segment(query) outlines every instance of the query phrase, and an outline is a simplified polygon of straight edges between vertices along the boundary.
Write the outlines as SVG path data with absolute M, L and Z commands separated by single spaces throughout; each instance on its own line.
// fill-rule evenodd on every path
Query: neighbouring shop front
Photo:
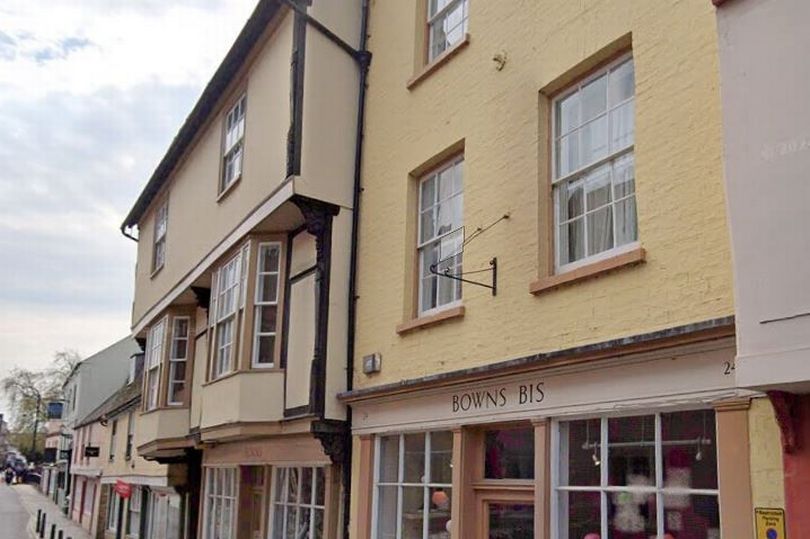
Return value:
M 307 434 L 216 445 L 203 450 L 203 491 L 200 514 L 200 537 L 207 539 L 233 539 L 245 537 L 256 538 L 334 539 L 339 536 L 340 486 L 340 468 L 332 464 L 318 440 Z
M 753 393 L 736 390 L 733 373 L 734 343 L 729 338 L 545 368 L 531 366 L 503 373 L 479 371 L 409 384 L 359 391 L 345 396 L 353 405 L 356 479 L 355 532 L 360 539 L 541 538 L 572 539 L 721 539 L 738 539 L 741 521 L 752 520 L 748 443 L 747 405 Z
M 128 478 L 124 480 L 113 477 L 105 477 L 103 481 L 102 504 L 104 508 L 103 521 L 104 537 L 110 539 L 126 538 L 131 539 L 186 539 L 188 524 L 187 497 L 181 495 L 162 481 L 151 478 Z

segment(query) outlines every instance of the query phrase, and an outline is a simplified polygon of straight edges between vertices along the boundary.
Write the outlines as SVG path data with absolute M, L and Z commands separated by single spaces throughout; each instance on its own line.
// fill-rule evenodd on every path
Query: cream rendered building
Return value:
M 768 399 L 736 384 L 734 300 L 723 174 L 718 45 L 714 8 L 708 0 L 665 2 L 630 0 L 499 2 L 475 0 L 404 0 L 371 5 L 369 50 L 375 57 L 369 76 L 359 237 L 358 302 L 353 387 L 340 398 L 352 407 L 353 461 L 351 537 L 358 539 L 529 537 L 562 539 L 645 538 L 748 539 L 754 537 L 754 496 L 767 499 L 778 455 L 749 440 L 752 430 L 767 436 L 778 431 Z
M 358 150 L 357 138 L 364 73 L 369 57 L 363 51 L 364 12 L 361 0 L 261 0 L 124 221 L 121 231 L 139 242 L 131 330 L 145 350 L 143 395 L 135 442 L 139 456 L 169 465 L 169 477 L 184 478 L 172 487 L 186 494 L 190 537 L 226 539 L 270 537 L 333 538 L 343 534 L 348 480 L 348 429 L 346 408 L 335 396 L 347 388 L 347 346 L 352 232 Z

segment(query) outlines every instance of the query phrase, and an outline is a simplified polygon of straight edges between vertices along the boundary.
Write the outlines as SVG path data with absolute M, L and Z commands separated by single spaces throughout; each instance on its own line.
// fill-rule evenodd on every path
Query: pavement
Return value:
M 47 515 L 45 539 L 50 539 L 51 524 L 56 524 L 56 532 L 63 530 L 63 539 L 90 539 L 90 534 L 76 523 L 67 518 L 55 504 L 35 487 L 31 485 L 16 485 L 10 486 L 3 483 L 0 487 L 0 536 L 4 539 L 26 539 L 38 537 L 35 532 L 37 516 L 37 511 L 41 510 Z

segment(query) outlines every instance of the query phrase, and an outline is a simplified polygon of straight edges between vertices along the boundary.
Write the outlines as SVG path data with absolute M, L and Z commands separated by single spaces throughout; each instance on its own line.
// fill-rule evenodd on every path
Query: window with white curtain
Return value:
M 319 539 L 323 537 L 323 529 L 325 506 L 325 496 L 326 486 L 324 467 L 274 467 L 274 492 L 272 506 L 273 512 L 272 539 Z
M 600 417 L 558 422 L 555 427 L 552 506 L 554 537 L 561 539 L 580 539 L 584 537 L 659 537 L 719 539 L 720 534 L 715 414 L 713 410 L 692 410 L 634 416 Z
M 206 468 L 204 528 L 204 539 L 235 539 L 235 522 L 236 514 L 238 489 L 236 468 Z
M 223 168 L 219 192 L 223 192 L 241 176 L 244 150 L 245 121 L 246 107 L 246 96 L 243 95 L 226 115 L 224 132 L 223 151 Z
M 634 244 L 638 238 L 635 190 L 634 153 L 634 65 L 631 57 L 623 57 L 565 91 L 553 102 L 553 184 L 555 207 L 556 266 L 558 270 L 572 269 L 584 262 L 596 261 L 623 247 Z
M 456 275 L 462 272 L 463 212 L 463 156 L 460 156 L 422 178 L 419 185 L 419 199 L 418 252 L 420 273 L 419 284 L 419 314 L 424 315 L 459 302 L 461 298 L 461 281 L 437 275 L 430 270 L 432 266 L 436 272 Z
M 428 24 L 429 40 L 428 61 L 431 61 L 446 50 L 462 40 L 467 32 L 467 24 L 469 5 L 469 0 L 426 0 L 428 4 Z
M 128 504 L 127 529 L 127 537 L 137 539 L 140 535 L 142 498 L 143 492 L 141 488 L 136 486 L 133 486 L 130 498 Z
M 449 539 L 451 526 L 452 468 L 453 434 L 448 431 L 437 431 L 385 436 L 376 438 L 373 504 L 373 539 Z
M 172 405 L 181 405 L 184 403 L 186 394 L 186 369 L 188 354 L 190 317 L 175 317 L 172 324 L 171 349 L 169 360 L 169 368 L 167 390 L 167 404 Z
M 275 367 L 275 351 L 277 334 L 280 260 L 281 248 L 280 243 L 274 242 L 259 244 L 257 267 L 255 301 L 253 357 L 253 367 Z
M 106 529 L 113 532 L 117 531 L 119 505 L 121 500 L 111 484 L 107 488 L 108 494 L 106 524 Z
M 146 387 L 145 410 L 152 410 L 158 407 L 159 401 L 160 371 L 163 354 L 167 318 L 164 318 L 150 329 L 147 337 L 145 362 L 146 366 L 146 370 L 145 383 Z

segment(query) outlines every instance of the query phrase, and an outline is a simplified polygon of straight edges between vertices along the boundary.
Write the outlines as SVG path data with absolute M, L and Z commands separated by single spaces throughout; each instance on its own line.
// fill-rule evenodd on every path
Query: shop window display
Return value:
M 720 539 L 715 420 L 714 411 L 699 410 L 641 416 L 579 420 L 559 422 L 557 443 L 559 458 L 555 472 L 555 508 L 559 539 L 648 539 L 653 536 L 668 539 Z

